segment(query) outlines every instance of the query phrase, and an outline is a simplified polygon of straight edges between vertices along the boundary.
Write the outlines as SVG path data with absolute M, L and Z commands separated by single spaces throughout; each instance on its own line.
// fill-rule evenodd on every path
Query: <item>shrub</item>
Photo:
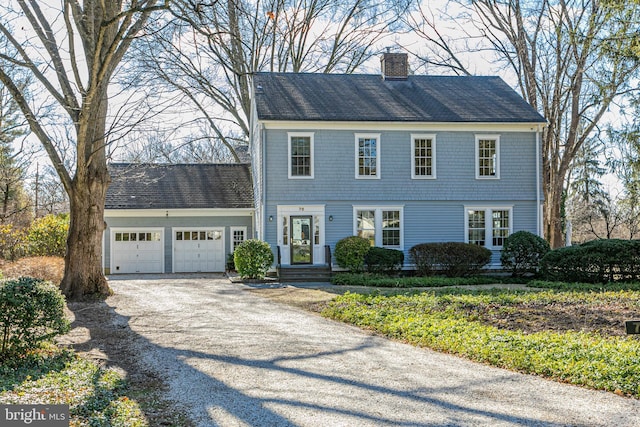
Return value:
M 545 279 L 568 282 L 599 283 L 640 280 L 640 241 L 636 240 L 605 239 L 596 240 L 579 245 L 555 249 L 546 254 L 541 261 L 541 269 Z
M 0 359 L 4 360 L 19 355 L 24 355 L 29 351 L 35 349 L 41 343 L 69 330 L 69 322 L 64 315 L 64 298 L 56 286 L 46 281 L 26 277 L 22 277 L 16 280 L 8 280 L 0 283 L 0 326 L 2 333 L 0 340 Z
M 272 263 L 274 259 L 273 253 L 269 244 L 263 241 L 255 239 L 250 239 L 241 243 L 234 252 L 234 261 L 235 267 L 242 278 L 253 279 L 263 279 Z
M 370 247 L 365 256 L 364 261 L 368 272 L 373 273 L 390 274 L 399 271 L 402 267 L 404 260 L 404 254 L 402 251 L 388 248 L 376 247 Z
M 350 236 L 337 241 L 335 248 L 335 257 L 336 261 L 341 268 L 347 269 L 353 272 L 359 272 L 363 271 L 365 262 L 365 257 L 367 253 L 371 248 L 370 240 L 357 236 Z
M 0 226 L 0 258 L 8 260 L 15 260 L 21 257 L 24 251 L 24 240 L 25 238 L 23 230 L 14 228 L 13 224 L 7 224 Z
M 462 277 L 476 274 L 486 265 L 491 261 L 491 251 L 483 247 L 472 244 L 456 242 L 442 242 L 440 243 L 427 243 L 419 244 L 411 248 L 409 252 L 412 259 L 416 266 L 417 274 L 423 276 L 429 275 L 439 272 L 449 277 Z
M 542 238 L 534 234 L 527 231 L 519 231 L 508 236 L 504 243 L 500 259 L 503 267 L 507 270 L 511 271 L 512 276 L 519 277 L 525 273 L 538 271 L 539 265 L 542 258 L 550 249 L 548 242 Z
M 59 215 L 49 215 L 35 220 L 28 229 L 26 239 L 28 255 L 35 256 L 64 256 L 66 252 L 66 243 L 69 227 L 69 217 L 65 214 Z

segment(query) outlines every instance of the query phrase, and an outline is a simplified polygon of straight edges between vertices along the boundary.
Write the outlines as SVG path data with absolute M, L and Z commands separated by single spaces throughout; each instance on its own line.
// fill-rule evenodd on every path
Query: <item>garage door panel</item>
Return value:
M 223 239 L 224 228 L 208 228 L 204 229 L 185 229 L 174 231 L 174 272 L 217 272 L 224 271 L 225 264 L 224 259 L 224 237 Z
M 112 230 L 111 261 L 111 269 L 112 273 L 163 273 L 163 246 L 162 231 L 157 229 L 119 229 L 117 230 Z

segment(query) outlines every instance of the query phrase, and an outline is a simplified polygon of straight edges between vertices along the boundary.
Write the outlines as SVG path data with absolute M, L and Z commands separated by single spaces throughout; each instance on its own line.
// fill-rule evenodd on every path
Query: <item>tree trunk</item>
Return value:
M 563 193 L 562 179 L 558 179 L 558 175 L 554 175 L 554 179 L 545 188 L 544 227 L 545 237 L 552 248 L 556 248 L 564 246 L 564 236 L 562 230 L 562 215 Z

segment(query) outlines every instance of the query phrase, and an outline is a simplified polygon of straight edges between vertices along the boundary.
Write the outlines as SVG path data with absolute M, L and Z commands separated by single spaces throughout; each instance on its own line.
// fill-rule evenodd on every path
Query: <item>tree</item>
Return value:
M 475 48 L 492 52 L 500 64 L 512 73 L 524 98 L 549 121 L 542 135 L 542 148 L 543 186 L 545 199 L 544 216 L 545 235 L 553 247 L 561 246 L 564 238 L 562 227 L 563 193 L 571 164 L 583 144 L 596 128 L 614 101 L 625 94 L 638 88 L 630 84 L 637 74 L 640 63 L 640 44 L 637 31 L 640 20 L 640 8 L 637 2 L 632 3 L 612 1 L 602 2 L 595 0 L 551 0 L 547 1 L 519 0 L 454 0 L 452 4 L 467 11 L 458 24 L 464 28 L 460 34 L 468 34 L 477 41 Z M 449 58 L 452 68 L 458 73 L 467 72 L 456 41 L 443 32 L 423 31 L 423 36 L 441 57 Z M 437 27 L 428 14 L 423 14 L 423 19 L 431 19 L 430 24 L 421 28 Z M 476 29 L 472 34 L 469 27 Z
M 69 197 L 70 205 L 70 225 L 61 291 L 69 298 L 81 298 L 90 294 L 109 294 L 110 290 L 101 268 L 104 201 L 109 179 L 106 161 L 109 91 L 110 82 L 117 68 L 134 39 L 144 34 L 145 25 L 149 17 L 155 10 L 168 7 L 168 0 L 161 4 L 156 0 L 86 0 L 81 3 L 77 0 L 62 0 L 62 10 L 58 10 L 36 1 L 16 0 L 4 2 L 0 9 L 0 32 L 7 39 L 9 46 L 0 52 L 0 81 L 7 89 L 27 120 L 31 131 L 43 145 Z M 34 84 L 33 93 L 45 96 L 57 107 L 54 114 L 43 115 L 40 110 L 24 96 L 18 84 L 7 71 L 9 66 L 20 67 L 32 76 Z M 64 149 L 69 145 L 74 159 L 66 165 Z M 25 31 L 12 31 L 11 23 L 19 25 Z M 65 141 L 64 135 L 70 135 L 71 141 Z M 60 131 L 61 126 L 66 126 L 68 132 Z
M 187 141 L 178 151 L 190 155 L 201 156 L 206 161 L 208 156 L 222 156 L 222 160 L 242 161 L 242 155 L 236 150 L 247 143 L 250 131 L 251 75 L 260 71 L 289 72 L 334 72 L 351 73 L 376 53 L 376 45 L 398 25 L 399 17 L 406 11 L 411 0 L 380 2 L 372 0 L 262 0 L 255 1 L 233 0 L 210 3 L 177 0 L 172 3 L 172 16 L 156 21 L 154 36 L 146 39 L 133 54 L 138 63 L 130 72 L 136 76 L 143 75 L 151 81 L 144 86 L 168 92 L 176 104 L 187 105 L 180 111 L 183 116 L 189 117 Z

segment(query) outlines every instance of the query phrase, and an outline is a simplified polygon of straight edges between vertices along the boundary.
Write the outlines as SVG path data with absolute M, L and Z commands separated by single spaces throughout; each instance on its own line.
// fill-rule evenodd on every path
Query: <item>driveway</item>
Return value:
M 216 277 L 159 276 L 155 278 L 112 278 L 109 283 L 117 294 L 106 301 L 113 308 L 122 327 L 129 326 L 134 333 L 132 344 L 144 363 L 167 381 L 169 398 L 182 405 L 199 426 L 596 426 L 640 426 L 640 401 L 557 383 L 486 366 L 455 357 L 391 341 L 251 293 L 247 286 Z

